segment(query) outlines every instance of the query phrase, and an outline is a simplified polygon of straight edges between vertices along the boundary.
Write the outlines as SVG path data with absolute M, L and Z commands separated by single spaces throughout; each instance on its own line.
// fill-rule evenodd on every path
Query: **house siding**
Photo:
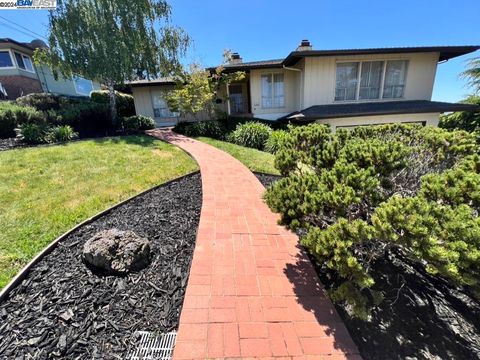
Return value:
M 364 55 L 329 57 L 317 57 L 305 58 L 304 83 L 304 99 L 302 108 L 306 108 L 310 106 L 328 104 L 334 103 L 335 89 L 336 61 L 351 61 L 392 60 L 409 60 L 407 72 L 406 86 L 403 100 L 430 100 L 432 95 L 433 88 L 437 65 L 439 57 L 439 53 L 412 53 L 410 54 L 394 54 Z M 389 101 L 387 100 L 377 100 L 380 101 Z M 397 101 L 400 99 L 393 99 Z
M 42 92 L 42 87 L 40 81 L 36 78 L 29 77 L 18 75 L 12 75 L 4 76 L 0 76 L 0 81 L 6 89 L 8 96 L 9 100 L 14 100 L 21 96 L 23 96 L 31 93 Z
M 73 79 L 69 78 L 63 78 L 60 73 L 57 80 L 55 78 L 52 71 L 46 66 L 37 66 L 37 72 L 39 76 L 44 91 L 47 92 L 71 96 L 89 96 L 77 92 Z M 100 84 L 92 81 L 93 90 L 100 90 L 101 88 Z
M 271 68 L 273 69 L 252 70 L 250 73 L 250 92 L 252 111 L 254 117 L 274 120 L 282 116 L 299 109 L 301 98 L 300 100 L 299 86 L 301 82 L 301 73 L 296 71 L 290 70 Z M 262 108 L 261 90 L 261 76 L 264 74 L 270 74 L 273 73 L 284 74 L 284 86 L 285 106 L 281 108 Z

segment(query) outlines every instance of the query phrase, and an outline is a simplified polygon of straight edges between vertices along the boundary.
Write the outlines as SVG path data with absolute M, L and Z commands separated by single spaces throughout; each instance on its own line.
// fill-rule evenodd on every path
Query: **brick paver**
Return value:
M 299 246 L 297 236 L 277 224 L 278 216 L 272 213 L 262 199 L 264 188 L 254 175 L 241 163 L 229 155 L 211 146 L 177 134 L 165 129 L 161 130 L 155 129 L 148 134 L 181 147 L 195 158 L 200 167 L 202 180 L 203 202 L 199 227 L 174 354 L 174 359 L 240 358 L 361 359 L 357 349 L 344 325 L 329 300 L 307 256 Z

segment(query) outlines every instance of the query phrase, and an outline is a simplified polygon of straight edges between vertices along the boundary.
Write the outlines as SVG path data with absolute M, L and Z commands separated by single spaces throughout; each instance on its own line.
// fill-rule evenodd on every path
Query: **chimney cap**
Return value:
M 231 58 L 234 59 L 240 59 L 240 56 L 238 52 L 234 52 L 231 54 Z
M 311 46 L 310 41 L 308 39 L 305 39 L 301 40 L 301 46 Z

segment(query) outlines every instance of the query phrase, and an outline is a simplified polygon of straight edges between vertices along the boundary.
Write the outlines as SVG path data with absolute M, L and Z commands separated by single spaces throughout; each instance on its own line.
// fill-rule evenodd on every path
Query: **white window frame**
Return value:
M 19 51 L 15 50 L 13 50 L 13 56 L 18 69 L 24 71 L 31 73 L 35 73 L 35 68 L 31 57 Z M 25 65 L 25 69 L 20 67 L 20 66 L 15 55 L 15 53 L 21 56 L 22 60 L 25 58 L 29 59 L 30 62 L 32 66 L 32 70 L 28 69 Z
M 285 85 L 285 73 L 283 72 L 265 72 L 260 74 L 260 98 L 261 108 L 264 109 L 282 109 L 286 107 Z M 276 75 L 283 75 L 283 93 L 284 99 L 283 106 L 276 106 L 264 107 L 263 102 L 263 86 L 262 77 L 265 76 L 270 76 L 272 80 L 272 91 L 271 98 L 272 104 L 274 104 L 275 92 L 275 87 L 273 86 L 274 82 L 274 76 Z
M 76 80 L 75 82 L 75 77 L 80 78 L 81 78 L 84 80 L 89 81 L 92 89 L 91 91 L 94 91 L 93 81 L 88 79 L 86 79 L 82 77 L 77 75 L 78 76 L 72 76 L 72 81 L 74 85 L 75 90 L 77 94 L 86 96 L 90 96 L 90 92 L 88 93 L 81 92 L 77 87 Z
M 12 49 L 0 49 L 0 51 L 4 52 L 8 52 L 9 54 L 12 65 L 13 66 L 4 67 L 0 67 L 0 70 L 7 69 L 16 69 L 16 59 L 15 59 L 13 54 L 11 50 Z
M 333 97 L 333 103 L 369 102 L 376 101 L 393 101 L 401 99 L 405 99 L 405 92 L 407 85 L 407 81 L 410 59 L 400 58 L 390 58 L 388 59 L 362 59 L 340 60 L 336 61 L 335 66 L 335 77 Z M 383 62 L 383 66 L 381 78 L 379 98 L 371 99 L 359 99 L 360 85 L 362 69 L 362 64 L 365 62 L 371 62 L 374 61 L 379 61 Z M 359 63 L 358 68 L 355 100 L 335 100 L 335 95 L 337 80 L 337 65 L 342 63 Z M 383 94 L 384 90 L 387 62 L 390 61 L 406 61 L 405 82 L 404 90 L 402 97 L 394 98 L 383 98 Z

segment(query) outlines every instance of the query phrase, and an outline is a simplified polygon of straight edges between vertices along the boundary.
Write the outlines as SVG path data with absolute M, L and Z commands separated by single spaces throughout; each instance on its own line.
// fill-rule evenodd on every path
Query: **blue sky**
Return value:
M 315 49 L 332 49 L 374 47 L 439 45 L 480 45 L 480 27 L 477 22 L 480 11 L 480 0 L 406 0 L 398 1 L 372 0 L 361 2 L 354 0 L 302 0 L 294 2 L 266 0 L 253 0 L 231 1 L 210 0 L 199 2 L 180 0 L 171 0 L 173 11 L 173 22 L 186 30 L 194 41 L 186 61 L 196 61 L 208 66 L 218 64 L 221 60 L 223 49 L 228 48 L 240 53 L 245 61 L 261 60 L 284 57 L 297 46 L 300 40 L 306 38 L 311 41 Z M 467 59 L 480 55 L 480 51 L 475 54 L 461 57 L 439 65 L 432 99 L 443 101 L 458 101 L 470 92 L 458 75 L 465 67 Z M 44 36 L 48 33 L 48 15 L 46 11 L 26 11 L 0 10 L 0 17 L 0 37 L 10 37 L 20 41 L 29 41 L 35 36 L 22 33 L 6 26 L 10 24 L 1 16 Z

